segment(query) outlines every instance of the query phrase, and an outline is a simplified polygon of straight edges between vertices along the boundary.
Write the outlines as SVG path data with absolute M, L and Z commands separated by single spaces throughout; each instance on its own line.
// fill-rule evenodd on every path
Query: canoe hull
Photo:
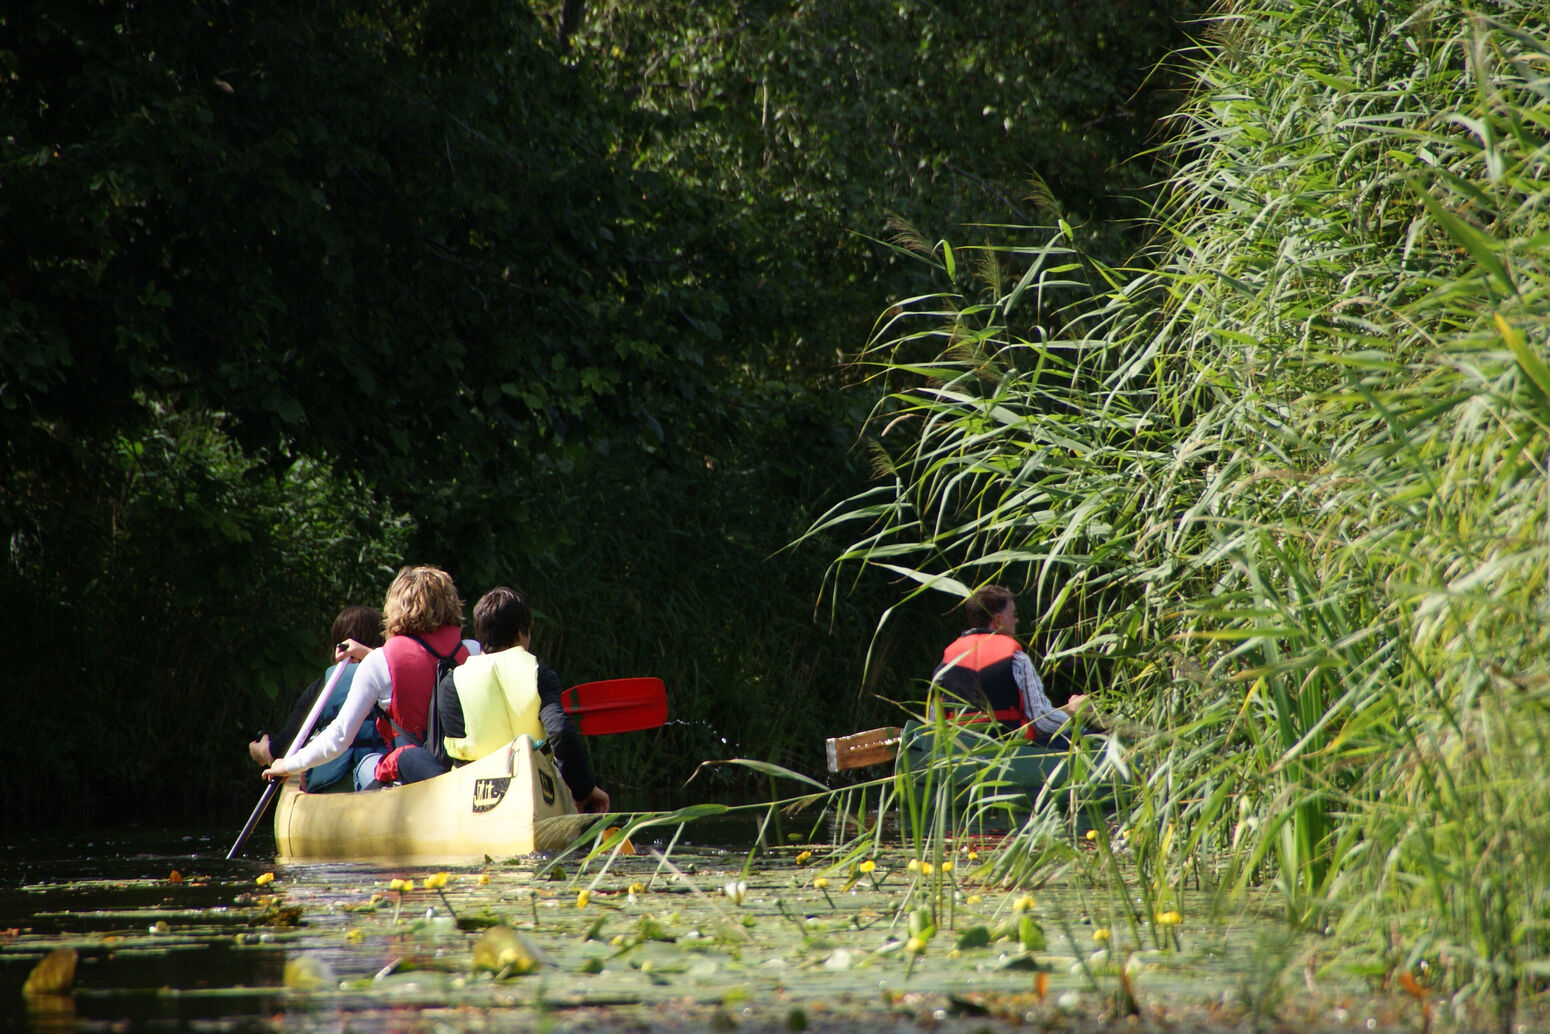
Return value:
M 589 817 L 578 816 L 571 795 L 549 756 L 535 749 L 531 739 L 523 736 L 481 760 L 421 782 L 369 792 L 308 794 L 298 787 L 299 780 L 288 780 L 280 795 L 275 814 L 275 832 L 279 861 L 363 861 L 411 864 L 473 864 L 566 847 L 584 829 Z
M 910 721 L 903 727 L 895 771 L 905 773 L 919 785 L 950 780 L 954 786 L 956 802 L 967 812 L 977 812 L 976 802 L 993 802 L 997 809 L 1020 813 L 1031 811 L 1041 794 L 1058 795 L 1071 788 L 1071 756 L 1066 748 L 1039 747 L 1029 743 L 1008 744 L 992 736 L 964 729 L 954 729 L 952 744 L 939 746 L 934 728 Z M 1100 761 L 1088 768 L 1068 803 L 1114 805 L 1117 786 L 1123 782 L 1111 763 Z

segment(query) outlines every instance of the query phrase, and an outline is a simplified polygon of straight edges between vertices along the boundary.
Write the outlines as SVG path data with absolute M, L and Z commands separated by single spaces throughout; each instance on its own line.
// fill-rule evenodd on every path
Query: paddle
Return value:
M 354 663 L 346 657 L 337 664 L 333 673 L 319 694 L 292 742 L 283 755 L 287 757 L 296 752 L 306 741 L 349 663 Z M 226 857 L 229 861 L 236 856 L 284 781 L 277 779 L 269 782 L 261 798 Z
M 667 699 L 663 680 L 656 677 L 631 677 L 584 683 L 566 690 L 562 693 L 562 705 L 581 733 L 592 735 L 634 731 L 660 727 L 667 719 Z

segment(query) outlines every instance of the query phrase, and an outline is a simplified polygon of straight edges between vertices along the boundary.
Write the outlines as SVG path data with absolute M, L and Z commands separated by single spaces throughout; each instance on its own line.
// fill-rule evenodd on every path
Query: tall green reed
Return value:
M 1070 227 L 1030 230 L 976 268 L 1022 266 L 1016 287 L 948 275 L 951 290 L 891 307 L 861 361 L 892 389 L 873 415 L 880 486 L 826 513 L 814 529 L 858 528 L 834 564 L 836 588 L 852 568 L 874 567 L 913 579 L 913 595 L 1000 578 L 1025 587 L 1048 658 L 1103 661 L 1105 707 L 1141 729 L 1132 755 L 1145 775 L 1130 819 L 1136 879 L 1164 894 L 1206 863 L 1228 900 L 1259 881 L 1278 887 L 1291 921 L 1408 969 L 1421 964 L 1446 989 L 1492 997 L 1505 1018 L 1543 950 L 1550 829 L 1535 779 L 1550 721 L 1544 707 L 1550 397 L 1546 153 L 1550 50 L 1545 3 L 1515 0 L 1475 12 L 1454 3 L 1227 3 L 1191 69 L 1196 90 L 1173 127 L 1174 174 L 1154 218 L 1157 246 L 1128 268 L 1108 268 L 1082 254 Z M 1053 321 L 1023 295 L 1047 282 L 1088 295 Z

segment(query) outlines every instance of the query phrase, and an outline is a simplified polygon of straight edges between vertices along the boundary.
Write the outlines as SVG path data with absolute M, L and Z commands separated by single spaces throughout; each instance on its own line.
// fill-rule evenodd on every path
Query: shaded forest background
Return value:
M 6 696 L 17 719 L 0 748 L 0 827 L 228 818 L 249 808 L 257 785 L 243 745 L 259 728 L 274 728 L 325 659 L 327 622 L 343 603 L 377 602 L 399 564 L 431 561 L 452 571 L 468 604 L 495 583 L 522 585 L 539 604 L 536 650 L 570 682 L 651 673 L 668 681 L 674 720 L 661 731 L 592 741 L 598 767 L 622 807 L 650 807 L 675 794 L 700 761 L 745 755 L 820 772 L 822 738 L 890 717 L 884 698 L 910 698 L 958 620 L 940 600 L 915 599 L 876 625 L 902 592 L 871 575 L 818 602 L 837 544 L 819 534 L 788 550 L 820 512 L 866 487 L 872 470 L 857 433 L 883 391 L 846 367 L 889 304 L 929 291 L 936 269 L 892 241 L 903 228 L 969 245 L 1011 226 L 1066 219 L 1088 253 L 1120 262 L 1161 168 L 1144 156 L 1177 99 L 1157 62 L 1186 43 L 1184 0 L 970 3 L 366 3 L 136 4 L 21 0 L 0 16 L 0 516 Z M 741 792 L 730 770 L 699 776 L 694 793 Z M 1058 694 L 1081 687 L 1090 674 L 1067 669 L 1051 680 Z

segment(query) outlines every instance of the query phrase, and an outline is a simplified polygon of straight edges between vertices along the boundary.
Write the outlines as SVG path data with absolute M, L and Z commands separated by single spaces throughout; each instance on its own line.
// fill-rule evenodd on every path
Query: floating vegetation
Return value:
M 73 988 L 79 953 L 74 948 L 62 947 L 51 950 L 29 973 L 22 989 L 24 995 L 50 995 L 67 993 Z
M 1135 1011 L 1159 1020 L 1227 1027 L 1252 1018 L 1258 1000 L 1244 994 L 1267 965 L 1298 977 L 1312 955 L 1272 956 L 1258 946 L 1277 918 L 1228 922 L 1212 918 L 1210 891 L 1188 892 L 1131 931 L 1092 878 L 1104 862 L 1086 840 L 1074 839 L 1066 880 L 1031 893 L 1002 883 L 987 842 L 941 838 L 922 859 L 910 844 L 833 842 L 730 849 L 655 845 L 632 857 L 584 844 L 566 857 L 567 877 L 551 880 L 557 859 L 534 859 L 445 872 L 340 866 L 289 866 L 255 895 L 251 872 L 206 879 L 225 903 L 183 909 L 176 898 L 197 889 L 160 880 L 155 906 L 114 908 L 114 897 L 136 898 L 146 881 L 97 885 L 97 908 L 50 911 L 51 933 L 33 932 L 22 914 L 0 916 L 17 934 L 0 939 L 0 974 L 43 970 L 43 956 L 78 958 L 80 978 L 50 1006 L 83 1021 L 171 1015 L 221 1017 L 233 1022 L 326 1009 L 348 1028 L 371 1029 L 411 1009 L 430 1023 L 525 1030 L 540 1018 L 560 1028 L 656 1025 L 671 1011 L 696 1028 L 870 1029 L 899 1023 L 1096 1022 Z M 1359 974 L 1315 968 L 1321 988 L 1295 1003 L 1277 999 L 1274 1015 L 1332 1026 L 1336 1010 L 1382 1027 L 1415 1023 L 1436 1008 L 1419 975 L 1389 990 Z M 268 917 L 295 912 L 296 923 L 277 927 Z

